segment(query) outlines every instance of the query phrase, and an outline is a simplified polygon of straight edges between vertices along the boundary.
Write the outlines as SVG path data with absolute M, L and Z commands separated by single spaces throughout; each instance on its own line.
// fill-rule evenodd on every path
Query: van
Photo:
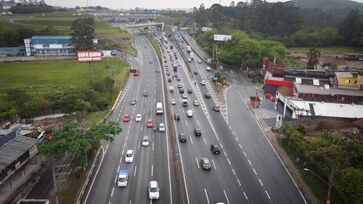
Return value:
M 187 117 L 192 117 L 193 115 L 193 114 L 192 110 L 188 109 L 190 110 L 187 110 Z
M 183 107 L 187 107 L 188 105 L 188 99 L 182 99 L 182 105 Z
M 170 92 L 174 92 L 174 87 L 172 86 L 170 86 L 169 89 Z
M 162 115 L 163 113 L 163 106 L 161 102 L 157 102 L 156 105 L 156 114 L 158 115 Z

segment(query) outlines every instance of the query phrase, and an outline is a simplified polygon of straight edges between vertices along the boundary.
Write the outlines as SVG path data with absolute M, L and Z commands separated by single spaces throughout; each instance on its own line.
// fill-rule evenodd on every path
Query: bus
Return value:
M 163 106 L 161 102 L 157 102 L 156 105 L 156 114 L 158 115 L 162 115 L 163 113 Z

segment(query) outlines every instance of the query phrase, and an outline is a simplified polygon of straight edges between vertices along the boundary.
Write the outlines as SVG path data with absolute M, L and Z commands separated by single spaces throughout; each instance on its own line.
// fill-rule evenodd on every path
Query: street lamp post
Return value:
M 331 169 L 330 177 L 329 178 L 329 182 L 325 181 L 324 179 L 314 172 L 307 168 L 304 168 L 304 171 L 308 171 L 312 173 L 312 174 L 318 178 L 326 184 L 328 185 L 328 191 L 326 204 L 330 204 L 331 203 L 330 200 L 331 191 L 333 176 L 333 169 Z

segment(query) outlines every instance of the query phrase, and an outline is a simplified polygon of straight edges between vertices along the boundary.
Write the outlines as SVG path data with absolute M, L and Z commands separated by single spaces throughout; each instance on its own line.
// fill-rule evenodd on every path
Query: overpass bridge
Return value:
M 161 31 L 164 29 L 164 22 L 153 22 L 151 23 L 132 24 L 128 24 L 120 26 L 121 28 L 122 29 L 133 28 L 148 27 L 153 26 L 160 27 Z

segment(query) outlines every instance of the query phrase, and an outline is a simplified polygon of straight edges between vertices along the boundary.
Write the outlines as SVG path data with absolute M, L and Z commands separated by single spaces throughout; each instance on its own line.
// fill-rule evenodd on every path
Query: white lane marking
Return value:
M 231 163 L 229 159 L 227 157 L 227 162 L 228 162 L 230 166 L 231 164 Z
M 135 166 L 134 173 L 133 177 L 134 176 L 135 178 L 136 174 L 137 166 Z
M 191 143 L 192 145 L 193 143 L 193 141 L 191 136 L 189 135 Z
M 117 172 L 119 172 L 120 166 L 119 164 L 118 167 Z
M 207 191 L 204 187 L 204 190 L 207 201 L 208 204 L 210 203 Z
M 111 204 L 111 201 L 109 201 L 109 204 Z
M 203 136 L 204 143 L 207 144 L 206 140 Z
M 260 178 L 258 178 L 259 182 L 261 185 L 262 187 L 263 185 L 263 184 Z
M 244 197 L 245 195 L 246 200 L 248 200 L 247 194 L 243 191 Z
M 131 201 L 130 199 L 129 204 L 132 204 L 132 200 Z
M 189 126 L 187 122 L 186 123 L 187 128 L 189 128 Z
M 121 155 L 119 163 L 123 162 L 122 161 L 122 157 L 123 158 Z M 123 152 L 122 153 L 123 155 Z
M 243 151 L 244 156 L 247 157 L 247 155 L 245 151 Z
M 154 145 L 155 143 L 153 141 L 152 146 L 152 151 L 154 151 Z
M 265 189 L 265 192 L 267 196 L 269 199 L 270 201 L 271 199 L 271 198 L 267 191 Z
M 241 187 L 241 184 L 238 178 L 237 181 L 240 187 Z
M 232 171 L 235 176 L 236 176 L 236 173 L 234 169 L 232 167 Z
M 109 144 L 107 144 L 106 147 L 106 152 L 109 146 Z
M 223 190 L 224 192 L 224 194 L 226 198 L 228 204 L 230 204 L 228 197 L 225 190 Z
M 111 199 L 112 197 L 114 192 L 114 188 L 113 186 L 111 193 Z
M 243 150 L 243 148 L 241 144 L 239 144 L 240 149 Z
M 212 160 L 213 165 L 216 170 L 216 166 L 214 160 Z
M 221 144 L 220 145 L 220 146 L 223 150 L 223 145 Z
M 196 159 L 197 167 L 200 168 L 199 163 L 197 157 Z
M 151 178 L 153 175 L 153 165 L 151 165 Z
M 86 203 L 92 188 L 96 178 L 98 174 L 99 170 L 102 165 L 104 158 L 105 153 L 103 148 L 101 145 L 101 148 L 100 146 L 102 153 L 103 151 L 102 156 L 99 166 L 98 164 L 98 167 L 94 177 L 93 176 L 93 181 L 92 179 L 91 185 L 87 193 L 84 203 Z
M 252 164 L 250 160 L 248 158 L 248 162 L 251 167 L 252 165 Z
M 117 179 L 118 176 L 116 174 L 114 183 L 116 183 Z
M 253 168 L 252 168 L 254 173 L 255 173 L 256 176 L 257 174 L 257 173 L 255 169 Z

